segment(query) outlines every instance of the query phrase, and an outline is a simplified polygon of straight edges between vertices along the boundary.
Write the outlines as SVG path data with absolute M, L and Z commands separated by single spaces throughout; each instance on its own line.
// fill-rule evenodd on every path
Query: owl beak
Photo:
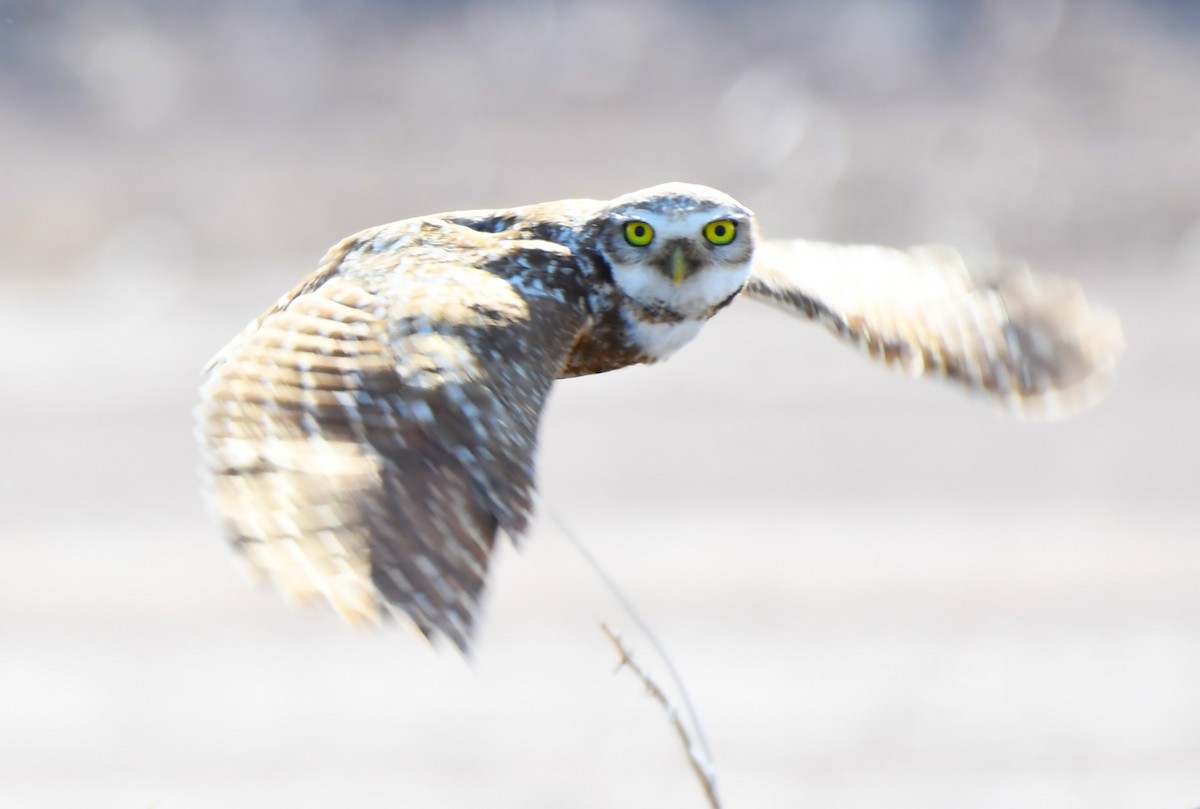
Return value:
M 684 279 L 689 273 L 688 263 L 683 246 L 677 243 L 673 249 L 671 256 L 671 276 L 675 286 L 677 287 L 681 285 Z

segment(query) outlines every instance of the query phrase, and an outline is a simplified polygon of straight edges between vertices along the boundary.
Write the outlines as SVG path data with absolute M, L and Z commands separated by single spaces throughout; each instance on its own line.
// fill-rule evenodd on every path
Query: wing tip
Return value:
M 1028 422 L 1048 423 L 1073 417 L 1093 409 L 1109 396 L 1115 387 L 1117 377 L 1114 366 L 1095 370 L 1084 379 L 1072 385 L 1051 389 L 1037 394 L 1008 396 L 1001 399 L 1001 408 L 1006 414 Z
M 1027 341 L 1034 346 L 1028 357 L 1017 351 L 1022 374 L 1028 373 L 1031 384 L 1005 398 L 1005 409 L 1018 417 L 1035 421 L 1052 421 L 1072 416 L 1095 407 L 1111 393 L 1117 381 L 1116 365 L 1126 349 L 1125 337 L 1120 318 L 1114 310 L 1090 302 L 1077 281 L 1052 275 L 1034 274 L 1025 267 L 1002 280 L 999 290 L 1006 304 L 1015 304 L 1022 313 L 1020 320 L 1028 329 Z M 1039 356 L 1038 346 L 1050 346 L 1048 356 Z

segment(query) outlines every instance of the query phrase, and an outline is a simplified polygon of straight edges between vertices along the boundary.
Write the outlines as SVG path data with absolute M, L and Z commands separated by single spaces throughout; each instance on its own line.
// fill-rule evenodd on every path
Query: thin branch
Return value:
M 680 716 L 679 712 L 661 688 L 637 662 L 630 651 L 625 645 L 619 633 L 610 628 L 606 623 L 602 623 L 601 628 L 617 650 L 620 660 L 620 667 L 627 667 L 641 680 L 651 697 L 660 704 L 674 729 L 687 756 L 690 766 L 701 784 L 711 809 L 723 809 L 717 792 L 716 773 L 707 752 L 696 744 Z
M 689 693 L 671 658 L 638 610 L 577 535 L 567 525 L 560 515 L 543 504 L 546 514 L 582 556 L 616 600 L 622 609 L 646 638 L 664 665 L 671 680 L 678 692 L 688 719 L 695 731 L 696 739 L 704 760 L 710 762 L 714 759 L 703 726 Z

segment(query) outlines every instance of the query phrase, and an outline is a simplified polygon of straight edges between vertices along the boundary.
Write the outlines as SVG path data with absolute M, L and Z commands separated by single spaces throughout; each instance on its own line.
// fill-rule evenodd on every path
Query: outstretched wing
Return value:
M 768 240 L 759 245 L 745 294 L 821 322 L 838 336 L 865 349 L 871 355 L 915 375 L 928 374 L 944 376 L 997 398 L 1009 409 L 1027 417 L 1050 418 L 1065 415 L 1094 403 L 1110 388 L 1123 341 L 1118 319 L 1111 312 L 1088 304 L 1079 286 L 1064 279 L 1030 273 L 1026 268 L 1011 269 L 992 278 L 973 278 L 957 251 L 944 247 L 915 248 L 907 251 L 871 246 L 845 246 L 799 240 Z
M 406 615 L 427 636 L 445 635 L 464 653 L 468 650 L 497 528 L 515 538 L 526 527 L 533 491 L 536 432 L 543 404 L 586 315 L 561 289 L 521 282 L 551 266 L 568 270 L 572 259 L 564 248 L 539 242 L 497 244 L 494 239 L 441 221 L 415 220 L 359 234 L 333 250 L 323 266 L 231 343 L 211 364 L 197 416 L 213 504 L 250 569 L 296 600 L 324 597 L 349 621 L 377 621 L 389 612 Z

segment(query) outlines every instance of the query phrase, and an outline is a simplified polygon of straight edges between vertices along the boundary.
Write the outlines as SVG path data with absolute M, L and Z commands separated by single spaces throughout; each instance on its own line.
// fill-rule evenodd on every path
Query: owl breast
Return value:
M 579 334 L 559 375 L 564 378 L 601 373 L 639 364 L 652 364 L 665 360 L 693 339 L 700 331 L 708 318 L 667 322 L 639 319 L 631 311 L 608 313 Z
M 649 363 L 665 360 L 697 336 L 706 320 L 698 319 L 673 322 L 659 322 L 640 320 L 628 315 L 626 319 L 631 340 L 647 358 L 643 361 Z
M 601 373 L 653 361 L 639 348 L 631 343 L 626 333 L 626 326 L 615 313 L 609 312 L 596 319 L 586 328 L 579 333 L 559 374 L 560 379 Z

